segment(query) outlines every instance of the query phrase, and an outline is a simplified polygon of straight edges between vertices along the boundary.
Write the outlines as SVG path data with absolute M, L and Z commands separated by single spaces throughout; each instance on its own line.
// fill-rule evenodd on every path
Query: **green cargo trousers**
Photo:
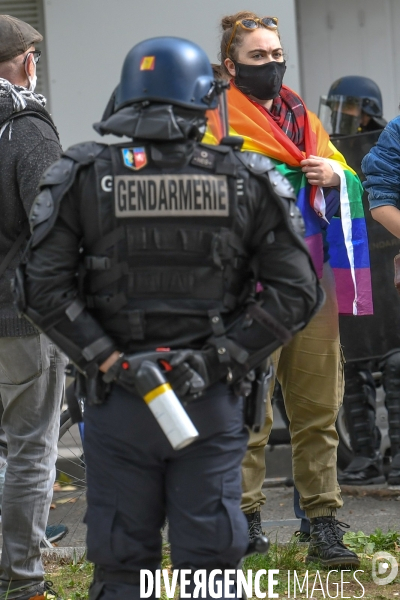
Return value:
M 326 295 L 325 303 L 306 328 L 295 335 L 290 343 L 274 352 L 272 358 L 277 378 L 281 385 L 287 414 L 289 420 L 292 446 L 292 460 L 294 481 L 300 495 L 300 505 L 309 518 L 334 515 L 343 504 L 337 479 L 337 453 L 338 437 L 335 426 L 338 411 L 342 403 L 344 390 L 343 361 L 339 337 L 338 311 L 333 272 L 326 262 L 321 283 Z M 264 427 L 259 433 L 251 433 L 247 451 L 242 464 L 242 510 L 246 513 L 252 513 L 265 503 L 265 496 L 261 489 L 266 474 L 265 449 L 272 426 L 271 396 L 276 382 L 272 381 L 267 402 L 267 415 Z

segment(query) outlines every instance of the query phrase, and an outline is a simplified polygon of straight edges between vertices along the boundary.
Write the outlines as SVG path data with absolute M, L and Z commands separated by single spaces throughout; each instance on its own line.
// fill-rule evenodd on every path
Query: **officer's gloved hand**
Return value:
M 234 393 L 238 397 L 242 397 L 247 398 L 252 393 L 253 389 L 253 383 L 256 378 L 256 374 L 254 369 L 250 370 L 245 376 L 239 379 L 233 386 Z
M 177 352 L 175 356 L 170 360 L 169 364 L 172 369 L 165 374 L 174 391 L 179 398 L 193 399 L 201 395 L 210 383 L 205 358 L 201 351 L 189 350 L 183 350 Z
M 228 373 L 228 366 L 220 363 L 216 349 L 212 346 L 204 350 L 187 350 L 177 351 L 175 355 L 169 362 L 172 370 L 166 373 L 167 378 L 177 395 L 182 398 L 189 399 L 195 398 L 202 394 L 205 390 L 213 384 L 222 379 L 226 380 Z

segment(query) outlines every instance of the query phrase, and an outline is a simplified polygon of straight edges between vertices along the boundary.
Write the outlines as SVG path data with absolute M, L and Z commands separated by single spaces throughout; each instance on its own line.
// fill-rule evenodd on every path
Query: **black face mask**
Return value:
M 245 94 L 260 100 L 269 100 L 277 97 L 282 86 L 283 77 L 286 70 L 286 62 L 273 61 L 260 65 L 250 65 L 234 62 L 236 73 L 234 80 L 237 87 Z

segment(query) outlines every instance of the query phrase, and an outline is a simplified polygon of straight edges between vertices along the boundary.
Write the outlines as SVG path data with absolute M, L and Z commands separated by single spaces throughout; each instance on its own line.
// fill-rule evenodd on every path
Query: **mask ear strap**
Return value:
M 30 53 L 29 52 L 25 61 L 24 66 L 25 72 L 29 80 L 30 80 L 29 69 L 30 62 L 32 59 L 32 54 Z
M 33 92 L 36 86 L 35 75 L 36 77 L 36 64 L 33 58 L 33 54 L 30 53 L 26 61 L 24 66 L 25 68 L 25 72 L 28 78 L 29 83 L 29 87 L 28 89 Z M 29 64 L 33 64 L 34 72 L 33 76 L 30 76 L 29 71 Z
M 24 64 L 24 69 L 29 81 L 31 81 L 32 78 L 29 73 L 31 62 L 32 64 L 33 58 L 33 57 L 31 53 L 28 53 L 26 60 Z

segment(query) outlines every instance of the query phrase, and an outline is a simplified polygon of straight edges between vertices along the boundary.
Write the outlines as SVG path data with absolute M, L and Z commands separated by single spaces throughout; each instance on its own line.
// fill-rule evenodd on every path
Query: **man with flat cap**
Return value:
M 54 482 L 60 407 L 62 397 L 66 359 L 54 345 L 30 323 L 18 314 L 13 302 L 10 284 L 24 248 L 29 231 L 28 216 L 42 175 L 46 168 L 59 158 L 61 151 L 58 135 L 51 117 L 45 109 L 46 99 L 35 92 L 36 66 L 41 54 L 35 48 L 35 44 L 43 40 L 42 35 L 28 24 L 9 15 L 0 15 L 0 237 L 0 415 L 4 438 L 0 443 L 0 449 L 4 450 L 0 459 L 0 467 L 5 464 L 7 447 L 7 466 L 2 502 L 2 521 L 3 543 L 0 567 L 0 598 L 27 600 L 31 598 L 46 598 L 51 591 L 44 579 L 39 545 L 44 537 Z

